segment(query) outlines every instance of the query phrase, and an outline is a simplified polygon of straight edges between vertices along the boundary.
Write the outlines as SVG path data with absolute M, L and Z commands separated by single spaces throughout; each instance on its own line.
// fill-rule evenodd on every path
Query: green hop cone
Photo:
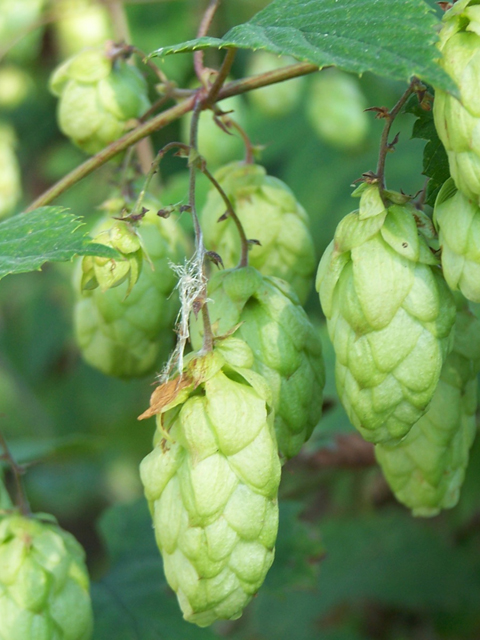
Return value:
M 222 336 L 236 328 L 235 336 L 244 340 L 252 350 L 254 355 L 253 369 L 266 379 L 271 389 L 275 414 L 275 429 L 280 454 L 287 459 L 297 454 L 320 420 L 322 409 L 322 394 L 325 383 L 325 373 L 320 340 L 307 315 L 289 286 L 283 280 L 261 275 L 253 266 L 218 272 L 210 279 L 208 287 L 209 313 L 215 335 Z M 191 318 L 191 340 L 194 348 L 201 348 L 203 335 L 203 324 L 200 316 Z
M 281 278 L 289 282 L 303 305 L 308 295 L 315 266 L 315 253 L 313 241 L 310 233 L 308 215 L 287 186 L 277 178 L 266 175 L 265 169 L 259 165 L 239 163 L 231 163 L 218 171 L 215 176 L 232 203 L 233 208 L 243 226 L 248 239 L 260 242 L 260 246 L 253 246 L 249 253 L 249 264 L 264 274 Z M 223 200 L 216 189 L 211 189 L 201 215 L 201 222 L 207 247 L 220 255 L 226 268 L 237 267 L 241 253 L 241 246 L 238 232 L 233 220 L 229 219 L 218 222 L 219 218 L 225 213 L 226 208 Z
M 469 0 L 459 0 L 443 17 L 444 25 L 440 33 L 440 49 L 442 53 L 441 64 L 459 87 L 461 102 L 449 94 L 437 89 L 435 95 L 433 114 L 437 132 L 447 152 L 451 174 L 459 190 L 480 205 L 480 144 L 479 140 L 480 122 L 480 102 L 478 98 L 478 87 L 480 83 L 480 5 Z
M 4 217 L 12 213 L 21 196 L 20 170 L 14 149 L 15 141 L 15 137 L 12 129 L 5 125 L 0 125 L 0 218 Z
M 167 581 L 176 593 L 185 619 L 200 626 L 207 626 L 219 619 L 236 619 L 259 589 L 273 561 L 278 522 L 277 494 L 280 477 L 280 467 L 274 430 L 269 387 L 264 379 L 252 370 L 253 354 L 243 341 L 229 337 L 217 345 L 214 350 L 203 355 L 191 354 L 182 376 L 158 388 L 152 397 L 152 407 L 158 415 L 154 450 L 141 462 L 140 473 L 153 519 L 157 543 L 162 554 Z
M 360 209 L 349 214 L 338 225 L 334 238 L 322 257 L 317 274 L 317 288 L 336 355 L 336 382 L 339 396 L 352 423 L 367 440 L 375 443 L 401 440 L 427 409 L 436 388 L 443 363 L 452 345 L 451 331 L 455 318 L 455 307 L 453 296 L 443 278 L 435 257 L 417 228 L 416 219 L 425 225 L 428 221 L 401 194 L 385 193 L 392 203 L 386 210 L 376 185 L 363 185 L 358 190 L 361 194 Z
M 74 322 L 76 339 L 85 360 L 91 365 L 108 375 L 120 377 L 132 377 L 146 375 L 158 364 L 159 357 L 165 357 L 171 348 L 174 335 L 171 330 L 179 307 L 178 297 L 173 293 L 177 280 L 168 263 L 182 261 L 187 251 L 187 241 L 181 229 L 173 219 L 160 219 L 154 212 L 160 208 L 158 204 L 146 201 L 145 206 L 151 208 L 140 224 L 138 234 L 142 247 L 146 254 L 138 279 L 129 293 L 130 282 L 126 278 L 120 285 L 103 291 L 100 287 L 91 289 L 85 288 L 85 283 L 93 283 L 91 261 L 79 261 L 75 274 L 75 288 L 78 296 L 74 312 Z M 101 221 L 96 230 L 100 233 L 112 226 L 112 220 L 108 218 Z M 125 223 L 115 221 L 116 225 Z
M 452 290 L 459 289 L 466 298 L 474 302 L 480 302 L 480 209 L 476 200 L 473 201 L 457 190 L 451 178 L 445 182 L 436 199 L 434 215 L 434 222 L 438 230 L 440 245 L 442 249 L 442 262 L 443 272 L 446 280 Z
M 55 39 L 62 59 L 79 53 L 83 48 L 99 46 L 113 36 L 112 27 L 107 7 L 92 0 L 57 0 L 56 7 L 60 17 L 53 23 Z
M 72 535 L 59 528 L 56 523 L 43 521 L 38 517 L 26 517 L 16 513 L 10 513 L 0 518 L 0 637 L 4 640 L 87 640 L 91 638 L 93 621 L 89 591 L 89 579 L 84 560 L 84 551 Z
M 332 146 L 342 149 L 348 149 L 358 147 L 366 138 L 369 128 L 369 121 L 365 109 L 367 105 L 366 100 L 355 77 L 335 69 L 328 69 L 323 71 L 312 79 L 309 98 L 306 102 L 307 108 L 307 116 L 311 125 L 320 138 Z
M 285 116 L 293 111 L 299 103 L 302 97 L 302 89 L 304 85 L 305 79 L 300 77 L 286 82 L 278 83 L 249 92 L 248 97 L 253 107 L 257 109 L 262 113 L 269 117 L 280 117 Z M 280 69 L 297 62 L 289 56 L 280 56 L 264 51 L 258 51 L 253 54 L 247 69 L 247 75 L 256 75 Z
M 53 94 L 59 97 L 58 120 L 61 131 L 77 145 L 89 154 L 94 154 L 123 135 L 126 131 L 130 121 L 139 117 L 149 108 L 146 81 L 137 69 L 120 58 L 113 59 L 102 46 L 84 50 L 66 61 L 55 70 L 50 80 L 50 88 Z
M 397 445 L 382 444 L 376 445 L 376 457 L 397 499 L 413 511 L 413 515 L 429 517 L 438 514 L 441 509 L 452 508 L 457 504 L 469 457 L 469 451 L 476 433 L 477 381 L 476 377 L 480 367 L 480 322 L 465 307 L 457 312 L 454 347 L 444 363 L 438 385 L 428 411 L 413 426 L 406 438 Z

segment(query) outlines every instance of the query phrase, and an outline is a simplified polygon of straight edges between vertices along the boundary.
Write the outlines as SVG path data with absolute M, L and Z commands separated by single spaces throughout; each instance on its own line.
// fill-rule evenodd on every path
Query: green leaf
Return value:
M 91 242 L 91 238 L 79 229 L 82 224 L 80 220 L 63 207 L 42 207 L 30 213 L 17 215 L 0 223 L 0 279 L 9 274 L 22 273 L 37 270 L 47 261 L 69 261 L 76 255 L 93 255 L 113 258 L 118 257 L 118 253 L 112 248 Z
M 415 115 L 417 119 L 414 124 L 411 137 L 426 140 L 423 157 L 423 174 L 430 178 L 427 188 L 425 203 L 433 207 L 437 196 L 440 189 L 446 180 L 450 177 L 450 173 L 447 154 L 439 138 L 435 127 L 432 110 L 426 110 L 421 107 L 416 95 L 412 95 L 405 107 L 405 112 Z M 432 91 L 428 87 L 426 91 Z
M 233 28 L 221 39 L 206 37 L 159 49 L 151 55 L 156 56 L 208 48 L 227 48 L 262 49 L 283 55 L 290 55 L 299 60 L 317 65 L 321 68 L 332 65 L 349 72 L 360 74 L 369 71 L 391 78 L 408 81 L 415 76 L 447 91 L 458 94 L 456 87 L 451 79 L 437 64 L 439 53 L 435 45 L 437 39 L 436 28 L 439 23 L 432 10 L 423 0 L 325 0 L 275 0 L 249 21 Z

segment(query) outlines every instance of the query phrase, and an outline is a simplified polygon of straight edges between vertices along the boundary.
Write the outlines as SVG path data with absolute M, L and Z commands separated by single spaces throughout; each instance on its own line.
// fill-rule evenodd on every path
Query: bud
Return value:
M 0 618 L 2 640 L 35 640 L 39 639 L 78 640 L 90 640 L 92 633 L 93 621 L 89 591 L 89 579 L 84 560 L 84 551 L 73 536 L 59 528 L 51 516 L 45 521 L 40 516 L 28 517 L 13 512 L 0 518 Z
M 445 278 L 452 291 L 459 289 L 466 298 L 474 302 L 480 302 L 480 210 L 476 199 L 472 201 L 455 188 L 454 180 L 450 179 L 445 182 L 436 199 L 434 215 L 434 221 L 438 231 L 440 245 L 442 249 L 442 265 Z
M 269 387 L 262 377 L 251 370 L 254 355 L 243 341 L 230 337 L 202 356 L 195 352 L 189 356 L 182 376 L 158 388 L 152 397 L 159 396 L 155 412 L 159 413 L 153 451 L 141 462 L 140 473 L 154 522 L 156 540 L 162 554 L 167 581 L 176 593 L 185 619 L 202 627 L 207 626 L 219 619 L 236 619 L 259 589 L 273 561 L 278 522 L 277 494 L 280 477 L 280 468 L 274 430 Z
M 346 216 L 337 227 L 334 239 L 325 252 L 318 269 L 317 287 L 336 355 L 336 383 L 340 398 L 352 423 L 367 440 L 375 443 L 401 440 L 427 409 L 435 390 L 443 363 L 452 345 L 451 331 L 455 318 L 455 306 L 452 295 L 443 278 L 436 259 L 415 223 L 422 216 L 410 203 L 384 205 L 377 186 L 364 184 L 356 192 L 361 195 L 360 209 Z M 405 200 L 403 194 L 384 193 L 389 202 Z
M 253 266 L 218 272 L 208 282 L 209 314 L 215 336 L 223 336 L 235 330 L 235 336 L 245 341 L 251 347 L 254 357 L 253 369 L 263 376 L 271 387 L 275 419 L 275 429 L 280 454 L 287 459 L 296 455 L 304 443 L 311 435 L 321 418 L 325 375 L 321 343 L 315 330 L 296 296 L 286 282 L 279 279 L 261 275 Z M 203 334 L 203 324 L 200 314 L 197 319 L 191 317 L 191 337 L 193 348 L 201 349 Z
M 263 274 L 282 278 L 291 284 L 301 303 L 305 302 L 311 286 L 311 281 L 315 265 L 315 253 L 313 241 L 310 233 L 308 215 L 287 186 L 277 178 L 267 175 L 263 166 L 241 163 L 231 163 L 218 171 L 215 176 L 229 198 L 249 240 L 256 240 L 261 244 L 252 246 L 249 255 L 249 263 Z M 240 237 L 232 219 L 217 221 L 226 211 L 225 203 L 216 189 L 211 189 L 201 215 L 201 222 L 207 247 L 220 255 L 226 268 L 236 267 L 239 262 L 241 253 Z
M 469 0 L 460 0 L 443 16 L 443 27 L 440 33 L 439 47 L 442 54 L 441 65 L 459 87 L 461 102 L 446 92 L 436 88 L 433 113 L 435 125 L 439 136 L 447 152 L 451 174 L 457 187 L 463 194 L 480 205 L 480 147 L 477 141 L 477 130 L 480 120 L 480 106 L 478 100 L 478 88 L 480 81 L 480 14 L 478 4 Z
M 106 374 L 121 377 L 132 377 L 146 375 L 158 364 L 159 356 L 166 357 L 172 345 L 174 335 L 172 328 L 179 306 L 178 298 L 173 292 L 177 282 L 175 275 L 168 263 L 182 261 L 186 253 L 188 244 L 183 232 L 174 219 L 160 219 L 155 213 L 161 205 L 151 199 L 145 202 L 145 206 L 151 209 L 140 222 L 135 237 L 120 235 L 120 241 L 125 241 L 133 249 L 138 241 L 141 246 L 140 252 L 145 251 L 141 273 L 135 272 L 138 279 L 134 285 L 127 277 L 115 287 L 104 290 L 94 287 L 98 272 L 105 268 L 108 275 L 108 261 L 102 266 L 95 266 L 96 258 L 88 257 L 79 262 L 75 272 L 74 281 L 77 297 L 74 313 L 75 335 L 83 356 L 87 362 Z M 108 218 L 100 221 L 95 232 L 101 234 L 112 226 L 112 220 Z M 115 264 L 125 264 L 130 269 L 138 259 L 137 251 L 133 251 L 133 259 Z M 113 224 L 127 228 L 127 223 L 118 221 Z
M 126 133 L 128 122 L 141 116 L 149 107 L 146 82 L 138 70 L 118 57 L 114 59 L 101 46 L 85 50 L 67 60 L 55 70 L 50 80 L 50 88 L 53 94 L 60 98 L 58 108 L 58 120 L 61 131 L 87 153 L 94 154 Z
M 442 509 L 452 508 L 457 504 L 469 457 L 469 451 L 476 433 L 477 383 L 477 374 L 480 369 L 480 323 L 469 311 L 466 305 L 457 312 L 454 347 L 443 366 L 439 382 L 428 411 L 413 426 L 406 438 L 396 445 L 380 444 L 376 446 L 376 456 L 387 480 L 398 500 L 410 508 L 415 516 L 435 516 Z
M 309 122 L 320 139 L 333 146 L 345 150 L 357 147 L 365 140 L 369 127 L 369 121 L 365 109 L 367 105 L 366 99 L 361 90 L 357 78 L 336 69 L 327 69 L 322 71 L 312 79 L 309 98 L 306 102 Z

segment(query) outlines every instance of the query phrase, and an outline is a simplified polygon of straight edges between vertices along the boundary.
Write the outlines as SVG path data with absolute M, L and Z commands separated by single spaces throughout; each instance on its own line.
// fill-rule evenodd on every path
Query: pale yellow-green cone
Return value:
M 433 113 L 436 129 L 448 155 L 450 171 L 457 187 L 469 198 L 480 204 L 480 101 L 478 88 L 480 84 L 480 5 L 470 0 L 459 0 L 443 17 L 443 27 L 440 33 L 440 49 L 442 53 L 441 65 L 459 87 L 461 102 L 449 94 L 436 88 Z
M 385 208 L 376 185 L 361 186 L 360 209 L 349 214 L 338 225 L 334 239 L 322 257 L 317 274 L 317 288 L 336 355 L 336 382 L 339 396 L 352 423 L 367 440 L 375 443 L 401 440 L 427 409 L 436 388 L 443 363 L 452 346 L 451 332 L 455 318 L 455 302 L 437 264 L 437 260 L 417 228 L 416 219 L 424 226 L 429 222 L 400 194 L 386 193 L 391 202 L 403 202 Z
M 55 41 L 63 59 L 76 54 L 85 48 L 101 45 L 108 39 L 113 37 L 113 30 L 107 7 L 93 0 L 57 0 L 55 7 L 59 17 L 53 24 Z
M 14 148 L 15 144 L 15 136 L 13 130 L 8 125 L 0 124 L 0 218 L 4 217 L 12 213 L 21 196 L 20 169 Z
M 74 311 L 75 336 L 83 357 L 91 365 L 108 375 L 127 378 L 145 375 L 158 366 L 160 357 L 166 357 L 173 344 L 174 335 L 173 326 L 179 307 L 178 296 L 173 292 L 178 280 L 169 265 L 170 261 L 175 263 L 182 262 L 186 253 L 188 244 L 183 232 L 173 218 L 161 219 L 155 214 L 161 205 L 148 199 L 144 205 L 150 209 L 138 227 L 139 238 L 146 253 L 138 279 L 129 293 L 129 283 L 127 279 L 118 286 L 102 291 L 100 287 L 90 290 L 81 290 L 81 284 L 85 279 L 85 274 L 82 270 L 82 261 L 78 262 L 74 277 L 74 283 L 77 299 Z M 100 232 L 113 224 L 122 224 L 107 218 L 99 222 L 96 231 Z
M 351 75 L 335 69 L 326 69 L 311 79 L 310 94 L 306 103 L 308 119 L 314 130 L 323 141 L 335 147 L 346 150 L 357 147 L 365 140 L 369 129 L 369 119 L 365 109 L 368 103 L 362 92 L 357 78 Z
M 253 266 L 217 272 L 208 282 L 209 313 L 215 336 L 222 336 L 237 328 L 234 335 L 244 340 L 255 354 L 253 368 L 266 379 L 271 388 L 275 413 L 275 428 L 279 451 L 282 457 L 290 458 L 297 454 L 321 419 L 325 373 L 320 340 L 306 313 L 288 284 L 280 279 L 261 275 Z M 191 317 L 191 339 L 194 349 L 201 349 L 203 337 L 203 323 L 200 313 L 197 318 Z
M 457 504 L 469 457 L 469 451 L 476 433 L 477 383 L 476 375 L 480 368 L 480 321 L 464 307 L 457 314 L 454 347 L 444 364 L 438 385 L 428 411 L 413 426 L 406 438 L 397 445 L 380 444 L 375 447 L 377 459 L 389 484 L 398 500 L 410 508 L 415 516 L 435 516 L 442 509 L 452 508 Z
M 133 66 L 118 58 L 114 61 L 103 46 L 84 50 L 66 61 L 55 70 L 50 80 L 50 91 L 59 98 L 58 119 L 60 130 L 77 145 L 89 154 L 94 154 L 123 135 L 134 120 L 142 115 L 150 106 L 147 94 L 147 85 L 141 73 Z
M 218 171 L 215 176 L 231 201 L 232 205 L 244 228 L 247 238 L 259 241 L 261 246 L 252 246 L 249 255 L 249 264 L 264 274 L 281 278 L 290 283 L 303 305 L 310 290 L 315 266 L 315 254 L 313 241 L 310 233 L 308 215 L 285 184 L 276 178 L 267 175 L 263 166 L 238 162 L 229 164 Z M 241 248 L 239 234 L 232 219 L 217 221 L 226 211 L 225 203 L 216 189 L 211 189 L 201 215 L 201 222 L 207 248 L 220 254 L 226 268 L 236 267 L 240 261 Z
M 459 289 L 466 298 L 474 302 L 480 302 L 480 209 L 476 200 L 472 200 L 456 189 L 453 179 L 448 179 L 437 196 L 434 213 L 434 222 L 437 227 L 442 254 L 441 258 L 444 276 L 447 282 L 452 290 Z
M 43 521 L 38 517 L 26 517 L 17 513 L 11 513 L 0 517 L 0 640 L 90 640 L 92 633 L 93 621 L 89 589 L 89 579 L 84 559 L 84 551 L 72 535 L 62 530 L 52 521 Z
M 203 627 L 221 619 L 236 619 L 259 589 L 273 561 L 278 522 L 277 494 L 280 477 L 280 467 L 273 425 L 270 390 L 265 380 L 252 370 L 253 354 L 245 342 L 235 338 L 228 338 L 217 345 L 213 351 L 202 355 L 197 353 L 189 355 L 180 386 L 174 379 L 164 386 L 164 402 L 157 405 L 158 415 L 154 450 L 141 462 L 140 473 L 153 519 L 157 543 L 162 554 L 167 581 L 176 594 L 185 619 Z

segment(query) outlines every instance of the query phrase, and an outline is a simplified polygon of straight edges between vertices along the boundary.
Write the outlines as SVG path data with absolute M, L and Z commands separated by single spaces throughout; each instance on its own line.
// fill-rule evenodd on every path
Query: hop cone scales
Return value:
M 443 363 L 451 347 L 451 331 L 455 318 L 455 304 L 451 293 L 423 236 L 418 233 L 416 222 L 420 214 L 399 194 L 389 193 L 388 197 L 404 204 L 391 204 L 386 210 L 375 185 L 361 186 L 360 210 L 351 213 L 340 222 L 333 241 L 327 249 L 320 263 L 317 278 L 317 287 L 336 356 L 336 383 L 340 398 L 352 423 L 367 440 L 375 443 L 401 440 L 427 409 L 435 390 Z
M 121 59 L 115 59 L 105 51 L 103 47 L 93 47 L 82 51 L 66 61 L 55 70 L 50 80 L 50 91 L 59 98 L 58 119 L 60 130 L 83 150 L 93 155 L 126 133 L 128 121 L 140 117 L 150 106 L 146 82 L 138 70 Z
M 106 374 L 118 377 L 132 377 L 145 375 L 155 367 L 161 354 L 167 355 L 172 345 L 173 337 L 172 326 L 180 305 L 172 292 L 176 285 L 176 278 L 169 266 L 169 261 L 180 262 L 185 255 L 186 241 L 180 228 L 173 219 L 161 220 L 153 213 L 154 205 L 141 222 L 138 233 L 149 260 L 144 259 L 138 280 L 128 295 L 129 285 L 127 281 L 105 291 L 100 288 L 80 291 L 81 270 L 79 262 L 74 279 L 78 298 L 74 310 L 75 336 L 84 358 L 88 363 Z M 111 226 L 113 222 L 109 217 L 100 222 L 93 233 L 100 233 Z
M 224 335 L 236 328 L 235 335 L 245 341 L 253 351 L 254 359 L 253 368 L 266 379 L 272 391 L 276 434 L 280 454 L 287 459 L 296 455 L 321 418 L 325 374 L 321 343 L 315 330 L 295 295 L 287 283 L 277 278 L 262 276 L 253 266 L 217 272 L 210 280 L 208 287 L 209 311 L 215 335 Z M 200 316 L 191 318 L 192 346 L 201 348 L 203 333 L 203 324 Z
M 442 509 L 452 508 L 457 504 L 469 457 L 469 451 L 476 433 L 477 373 L 480 369 L 480 322 L 464 307 L 457 314 L 454 346 L 442 369 L 441 377 L 428 411 L 413 426 L 406 438 L 397 445 L 383 444 L 376 445 L 376 456 L 387 480 L 398 500 L 411 509 L 416 516 L 434 516 Z
M 84 551 L 73 537 L 55 524 L 32 517 L 28 518 L 14 512 L 0 518 L 0 640 L 87 640 L 91 638 L 93 622 L 89 592 L 89 578 L 84 562 Z
M 154 449 L 141 463 L 140 471 L 153 519 L 157 543 L 162 554 L 167 581 L 176 593 L 185 619 L 200 626 L 207 626 L 219 619 L 237 619 L 260 587 L 273 561 L 278 522 L 277 492 L 280 478 L 280 467 L 274 430 L 269 388 L 261 376 L 251 370 L 253 356 L 248 346 L 238 339 L 230 338 L 205 355 L 193 354 L 180 381 L 174 380 L 159 388 L 163 401 L 157 403 L 157 429 Z
M 438 231 L 440 245 L 442 249 L 442 262 L 443 272 L 446 280 L 452 290 L 459 289 L 466 298 L 474 302 L 480 302 L 480 209 L 476 202 L 468 198 L 460 191 L 456 189 L 453 180 L 449 179 L 445 183 L 439 193 L 435 204 L 434 221 Z
M 436 129 L 448 155 L 450 171 L 457 187 L 469 198 L 480 204 L 480 102 L 478 88 L 480 84 L 480 6 L 470 0 L 459 0 L 443 17 L 444 25 L 440 33 L 440 49 L 442 53 L 442 65 L 459 87 L 461 102 L 449 94 L 436 89 L 433 113 Z
M 264 274 L 281 278 L 290 283 L 303 305 L 310 290 L 315 264 L 315 257 L 313 241 L 309 229 L 308 215 L 285 184 L 272 176 L 267 176 L 264 168 L 258 165 L 238 163 L 231 163 L 218 171 L 215 176 L 228 197 L 243 226 L 248 239 L 257 240 L 261 244 L 252 246 L 249 255 L 249 264 Z M 233 268 L 239 263 L 241 252 L 240 238 L 233 220 L 229 218 L 218 223 L 218 219 L 225 213 L 225 203 L 216 189 L 211 189 L 201 215 L 201 222 L 206 244 L 210 249 L 220 254 L 226 268 Z

